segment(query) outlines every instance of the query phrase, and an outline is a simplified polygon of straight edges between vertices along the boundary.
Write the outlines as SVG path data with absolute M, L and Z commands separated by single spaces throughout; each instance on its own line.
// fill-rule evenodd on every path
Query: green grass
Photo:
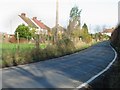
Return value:
M 17 50 L 18 46 L 18 44 L 9 43 L 5 43 L 1 45 L 0 43 L 1 46 L 1 50 L 4 52 L 5 51 L 11 52 L 15 52 Z M 30 50 L 36 47 L 35 46 L 34 44 L 19 44 L 19 50 L 22 51 Z M 47 48 L 46 47 L 46 44 L 40 44 L 40 48 L 43 49 Z
M 68 41 L 67 46 L 65 42 L 59 43 L 56 45 L 52 45 L 40 44 L 40 49 L 36 49 L 35 46 L 35 44 L 21 44 L 19 45 L 19 49 L 17 48 L 18 46 L 17 44 L 6 43 L 2 44 L 1 50 L 2 48 L 2 62 L 0 60 L 0 65 L 2 64 L 2 67 L 8 67 L 16 65 L 24 64 L 40 61 L 46 60 L 52 58 L 54 58 L 70 54 L 80 51 L 89 47 L 94 44 L 96 43 L 86 44 L 80 44 L 80 47 L 78 44 L 77 49 L 71 41 L 69 42 L 68 40 L 67 43 Z
M 46 47 L 46 44 L 40 44 L 40 48 L 43 49 L 47 48 Z

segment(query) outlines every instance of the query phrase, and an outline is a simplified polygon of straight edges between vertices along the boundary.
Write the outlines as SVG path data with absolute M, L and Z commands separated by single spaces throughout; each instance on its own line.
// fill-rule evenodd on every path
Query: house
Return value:
M 35 28 L 37 30 L 36 34 L 49 34 L 50 30 L 50 29 L 47 25 L 43 24 L 40 20 L 37 19 L 37 17 L 33 17 L 32 19 L 28 18 L 25 13 L 21 13 L 21 15 L 19 15 L 21 19 L 27 23 L 27 25 L 31 27 L 31 28 Z
M 103 34 L 110 36 L 111 36 L 111 35 L 114 30 L 114 28 L 110 28 L 112 29 L 104 29 L 102 33 Z
M 63 34 L 64 33 L 66 29 L 58 24 L 58 34 Z M 52 30 L 56 30 L 57 27 L 55 25 L 52 29 Z
M 34 23 L 38 28 L 37 29 L 39 34 L 44 34 L 48 35 L 48 33 L 50 30 L 50 28 L 39 20 L 38 21 L 37 17 L 33 17 L 32 20 Z
M 27 23 L 27 25 L 33 28 L 38 28 L 31 20 L 30 18 L 26 17 L 26 14 L 25 13 L 21 13 L 21 15 L 19 15 L 20 18 Z
M 58 30 L 57 33 L 59 38 L 61 39 L 63 34 L 66 30 L 66 29 L 58 24 Z M 56 31 L 56 27 L 57 28 L 55 25 L 52 29 L 52 30 L 53 35 Z

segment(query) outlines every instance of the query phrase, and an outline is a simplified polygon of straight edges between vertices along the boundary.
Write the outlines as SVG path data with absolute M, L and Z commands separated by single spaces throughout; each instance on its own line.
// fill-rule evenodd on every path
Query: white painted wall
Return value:
M 101 33 L 109 36 L 111 36 L 111 33 Z

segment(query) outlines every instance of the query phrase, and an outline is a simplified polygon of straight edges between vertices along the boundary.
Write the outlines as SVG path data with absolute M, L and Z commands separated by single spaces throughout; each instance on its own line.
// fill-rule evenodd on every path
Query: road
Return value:
M 23 65 L 15 67 L 13 67 L 5 69 L 2 70 L 2 87 L 5 88 L 73 88 L 77 87 L 85 82 L 108 66 L 108 64 L 112 61 L 115 56 L 115 54 L 110 45 L 109 44 L 108 40 L 107 42 L 103 42 L 93 46 L 85 50 L 78 52 L 74 54 L 54 59 L 49 60 L 47 61 L 43 61 L 31 64 Z

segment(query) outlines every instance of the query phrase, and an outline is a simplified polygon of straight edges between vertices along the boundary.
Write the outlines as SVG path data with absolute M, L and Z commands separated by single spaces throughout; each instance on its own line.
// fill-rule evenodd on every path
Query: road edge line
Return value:
M 94 76 L 84 83 L 80 85 L 77 87 L 75 87 L 79 89 L 85 87 L 86 86 L 95 79 L 101 75 L 110 68 L 115 61 L 117 57 L 117 53 L 115 49 L 110 45 L 110 46 L 114 52 L 115 54 L 115 56 L 113 60 L 112 59 L 112 63 L 111 61 L 108 66 L 100 72 Z

